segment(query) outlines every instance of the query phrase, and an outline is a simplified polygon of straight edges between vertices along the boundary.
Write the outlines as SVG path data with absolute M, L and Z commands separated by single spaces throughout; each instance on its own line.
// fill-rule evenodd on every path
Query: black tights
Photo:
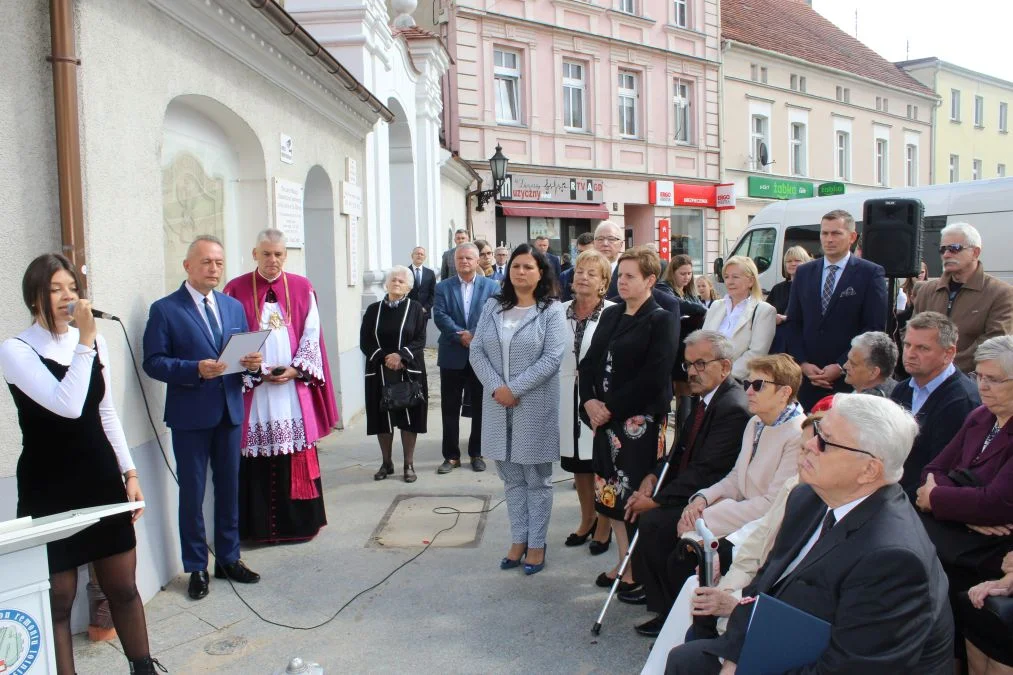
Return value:
M 135 584 L 136 550 L 132 550 L 93 562 L 98 583 L 109 602 L 111 616 L 126 657 L 132 660 L 149 656 L 148 638 L 143 605 Z M 77 589 L 78 569 L 73 569 L 53 574 L 50 578 L 50 598 L 58 675 L 73 675 L 75 671 L 70 622 L 71 612 Z
M 415 446 L 418 434 L 400 429 L 400 433 L 404 454 L 404 462 L 405 466 L 413 466 L 413 459 Z M 392 467 L 393 433 L 378 433 L 377 437 L 381 449 L 383 465 Z

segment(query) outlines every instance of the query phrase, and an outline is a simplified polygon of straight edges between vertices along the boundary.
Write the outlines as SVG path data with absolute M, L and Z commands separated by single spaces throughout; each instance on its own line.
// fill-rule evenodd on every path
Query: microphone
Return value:
M 116 321 L 120 321 L 119 317 L 113 315 L 95 308 L 91 308 L 92 315 L 96 318 L 98 318 Z M 67 305 L 68 313 L 73 314 L 76 306 L 76 302 L 72 302 Z

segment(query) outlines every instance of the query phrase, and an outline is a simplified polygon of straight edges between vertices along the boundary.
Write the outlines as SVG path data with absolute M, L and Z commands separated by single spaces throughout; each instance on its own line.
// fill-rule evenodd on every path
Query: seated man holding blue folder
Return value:
M 789 495 L 782 527 L 769 557 L 752 583 L 743 590 L 743 602 L 732 612 L 726 633 L 721 638 L 689 642 L 670 651 L 666 674 L 734 674 L 751 631 L 750 620 L 755 598 L 764 593 L 799 611 L 792 622 L 796 628 L 778 630 L 781 642 L 767 640 L 769 657 L 765 663 L 744 663 L 740 675 L 773 672 L 943 675 L 952 672 L 953 620 L 947 597 L 947 581 L 934 549 L 898 482 L 918 428 L 912 416 L 888 399 L 858 394 L 837 394 L 830 412 L 816 427 L 816 436 L 803 447 L 799 465 L 802 484 Z M 829 646 L 816 661 L 787 663 L 784 658 L 804 651 L 804 641 L 821 637 L 816 617 L 831 624 Z

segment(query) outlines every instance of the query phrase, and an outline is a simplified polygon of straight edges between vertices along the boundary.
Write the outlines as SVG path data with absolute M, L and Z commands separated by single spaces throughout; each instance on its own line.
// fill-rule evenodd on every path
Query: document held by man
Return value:
M 218 359 L 218 363 L 225 363 L 227 367 L 223 374 L 241 373 L 247 369 L 239 361 L 248 354 L 255 353 L 260 351 L 270 333 L 270 329 L 264 330 L 231 334 L 228 339 Z
M 769 595 L 760 594 L 756 601 L 750 620 L 736 670 L 737 675 L 776 675 L 817 661 L 830 644 L 831 624 Z

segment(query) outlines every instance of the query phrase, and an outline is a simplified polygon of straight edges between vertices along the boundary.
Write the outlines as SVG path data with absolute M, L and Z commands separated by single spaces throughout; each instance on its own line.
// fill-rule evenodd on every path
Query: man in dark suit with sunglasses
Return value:
M 694 402 L 690 415 L 680 430 L 677 443 L 668 457 L 660 462 L 655 475 L 650 473 L 627 503 L 627 520 L 639 524 L 640 536 L 632 558 L 634 578 L 641 587 L 619 593 L 619 599 L 629 604 L 644 604 L 657 616 L 635 627 L 638 633 L 650 637 L 658 635 L 679 590 L 669 573 L 669 561 L 675 554 L 678 542 L 677 527 L 684 509 L 695 494 L 716 483 L 731 471 L 740 452 L 743 434 L 750 416 L 747 398 L 741 386 L 731 375 L 733 348 L 729 340 L 716 331 L 697 330 L 686 338 L 685 367 Z M 667 461 L 670 465 L 661 489 L 652 497 L 662 468 Z M 723 553 L 722 568 L 726 571 L 730 562 L 730 545 Z

